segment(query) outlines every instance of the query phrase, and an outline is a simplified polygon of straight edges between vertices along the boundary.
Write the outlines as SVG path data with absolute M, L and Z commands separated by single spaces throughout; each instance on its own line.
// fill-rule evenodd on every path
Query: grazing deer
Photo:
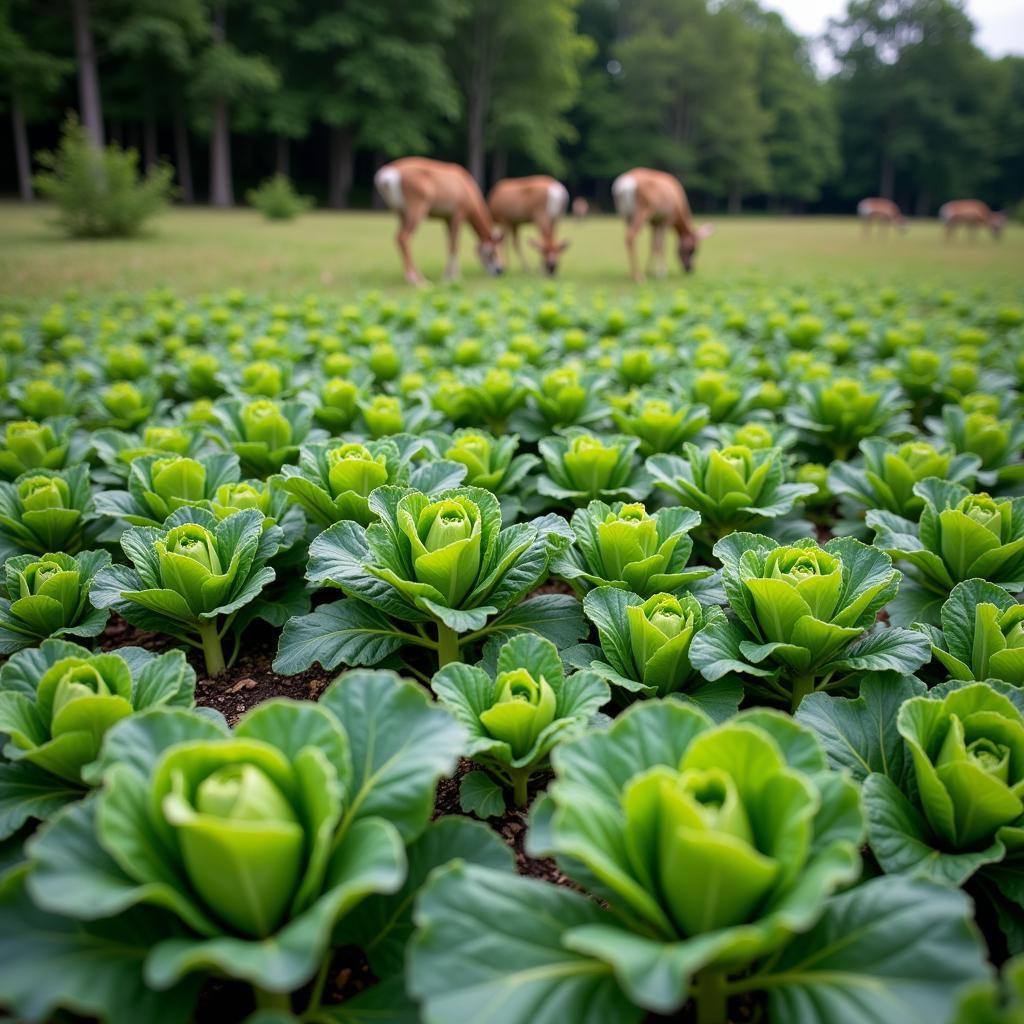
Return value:
M 993 212 L 985 202 L 977 200 L 958 200 L 945 203 L 939 210 L 939 218 L 945 224 L 947 240 L 951 239 L 957 226 L 964 225 L 969 228 L 973 237 L 980 226 L 988 226 L 994 238 L 999 238 L 1007 223 L 1007 215 L 1003 212 Z
M 579 196 L 572 200 L 571 208 L 572 214 L 575 219 L 581 220 L 587 217 L 590 212 L 590 205 L 587 199 Z
M 863 230 L 865 237 L 869 234 L 872 223 L 889 226 L 895 225 L 902 231 L 906 230 L 907 222 L 898 205 L 891 200 L 878 197 L 864 198 L 858 203 L 857 214 L 863 223 Z
M 680 182 L 670 174 L 646 168 L 634 168 L 615 179 L 611 188 L 617 213 L 627 221 L 626 242 L 632 278 L 638 283 L 644 280 L 636 259 L 635 245 L 636 237 L 648 222 L 652 228 L 651 262 L 656 276 L 664 276 L 666 272 L 664 245 L 666 231 L 670 227 L 678 233 L 678 255 L 686 273 L 692 272 L 694 259 L 699 242 L 713 233 L 712 225 L 695 226 L 686 194 Z
M 558 221 L 566 212 L 569 201 L 569 194 L 566 188 L 554 178 L 546 175 L 537 175 L 528 177 L 501 180 L 492 188 L 487 201 L 492 218 L 499 227 L 510 236 L 522 266 L 526 269 L 526 261 L 519 241 L 519 228 L 525 224 L 535 224 L 540 233 L 540 240 L 530 238 L 529 243 L 541 253 L 543 268 L 549 276 L 556 273 L 561 255 L 569 245 L 568 241 L 559 242 L 555 236 Z
M 461 226 L 468 221 L 479 239 L 478 254 L 485 269 L 492 275 L 502 273 L 503 269 L 498 251 L 501 234 L 495 226 L 479 188 L 470 174 L 460 166 L 424 158 L 410 157 L 397 160 L 380 167 L 374 178 L 375 185 L 387 206 L 399 214 L 400 226 L 396 239 L 403 261 L 406 280 L 415 285 L 425 284 L 426 280 L 415 265 L 410 248 L 410 238 L 425 217 L 444 219 L 448 227 L 448 258 L 445 275 L 450 280 L 458 276 L 458 244 Z

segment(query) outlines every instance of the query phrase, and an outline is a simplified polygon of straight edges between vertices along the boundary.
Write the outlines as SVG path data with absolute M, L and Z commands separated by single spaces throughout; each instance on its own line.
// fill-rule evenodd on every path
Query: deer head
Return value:
M 694 232 L 681 231 L 679 236 L 678 255 L 686 273 L 691 273 L 694 268 L 694 259 L 700 242 L 714 233 L 714 225 L 707 224 L 699 226 Z
M 528 243 L 541 254 L 543 270 L 550 276 L 554 276 L 557 272 L 561 254 L 571 245 L 567 239 L 559 242 L 553 238 L 539 240 L 531 238 Z

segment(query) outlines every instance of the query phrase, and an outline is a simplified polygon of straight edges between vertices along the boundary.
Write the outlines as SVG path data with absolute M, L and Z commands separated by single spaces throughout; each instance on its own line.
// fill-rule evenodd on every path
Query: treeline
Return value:
M 32 152 L 53 144 L 66 110 L 75 110 L 94 141 L 134 146 L 145 164 L 172 163 L 181 199 L 230 206 L 245 188 L 275 172 L 287 174 L 329 206 L 369 203 L 373 170 L 390 158 L 415 152 L 461 161 L 485 184 L 507 174 L 547 171 L 559 175 L 576 191 L 605 201 L 613 175 L 639 163 L 677 172 L 700 207 L 847 210 L 852 200 L 873 193 L 896 198 L 909 212 L 926 213 L 951 196 L 977 195 L 997 207 L 1019 203 L 1024 184 L 1024 57 L 991 59 L 976 47 L 972 22 L 956 0 L 850 0 L 845 17 L 831 25 L 826 43 L 831 76 L 819 74 L 808 42 L 755 0 L 209 0 L 0 0 L 0 102 L 12 125 L 0 150 L 0 189 L 31 196 Z

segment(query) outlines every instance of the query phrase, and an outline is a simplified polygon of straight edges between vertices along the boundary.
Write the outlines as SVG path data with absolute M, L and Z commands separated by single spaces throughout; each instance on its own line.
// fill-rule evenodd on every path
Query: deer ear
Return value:
M 559 251 L 563 252 L 570 246 L 571 242 L 570 240 L 563 240 L 559 246 Z
M 696 233 L 697 238 L 700 240 L 706 239 L 714 234 L 715 230 L 714 226 L 711 224 L 705 224 L 698 227 Z
M 528 238 L 528 244 L 537 250 L 543 252 L 544 250 L 544 246 L 537 239 L 533 238 Z

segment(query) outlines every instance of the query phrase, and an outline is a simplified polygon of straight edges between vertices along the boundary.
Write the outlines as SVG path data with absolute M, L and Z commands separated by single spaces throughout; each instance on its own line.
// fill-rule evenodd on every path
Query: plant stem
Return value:
M 525 808 L 528 802 L 528 788 L 529 774 L 526 770 L 514 771 L 514 769 L 511 773 L 513 788 L 513 799 L 515 807 L 519 809 Z
M 792 682 L 790 712 L 795 713 L 800 705 L 804 697 L 813 692 L 815 688 L 813 675 L 806 675 L 794 678 Z
M 439 667 L 443 668 L 446 665 L 460 660 L 460 647 L 458 633 L 438 621 L 437 626 Z
M 726 975 L 723 971 L 708 968 L 695 975 L 695 999 L 697 1006 L 697 1024 L 728 1024 Z
M 198 630 L 202 645 L 207 675 L 212 678 L 223 674 L 225 670 L 225 663 L 221 641 L 215 620 L 208 620 L 199 625 Z
M 272 992 L 258 987 L 253 988 L 257 1008 L 266 1009 L 281 1010 L 290 1014 L 292 1010 L 291 998 L 289 993 Z

